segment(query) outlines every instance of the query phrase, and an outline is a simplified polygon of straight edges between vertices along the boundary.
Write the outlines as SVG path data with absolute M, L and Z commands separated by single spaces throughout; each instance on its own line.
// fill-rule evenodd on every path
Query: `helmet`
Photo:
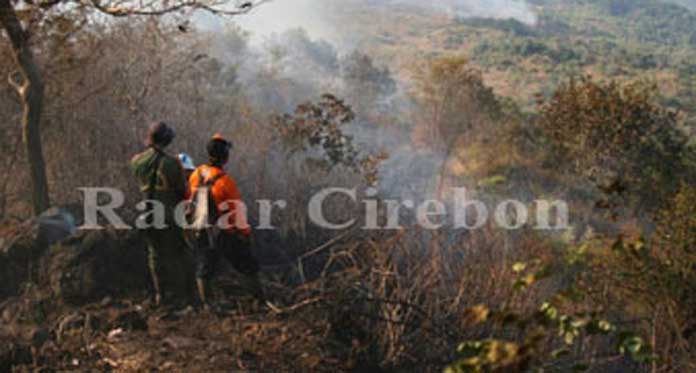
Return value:
M 192 159 L 188 154 L 184 153 L 181 153 L 177 155 L 184 169 L 185 170 L 190 171 L 194 171 L 196 167 Z

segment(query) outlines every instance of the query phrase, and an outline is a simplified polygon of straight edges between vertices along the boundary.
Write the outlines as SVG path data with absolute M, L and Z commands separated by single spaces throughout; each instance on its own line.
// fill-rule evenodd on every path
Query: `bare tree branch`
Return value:
M 14 70 L 8 74 L 8 83 L 18 94 L 21 98 L 23 95 L 24 85 L 16 81 L 14 77 L 20 72 L 18 70 Z
M 85 0 L 92 6 L 102 13 L 117 17 L 122 17 L 138 15 L 147 16 L 157 16 L 187 10 L 202 10 L 216 15 L 233 16 L 246 14 L 260 5 L 272 0 L 259 0 L 246 2 L 231 10 L 220 8 L 228 1 L 220 0 L 209 1 L 195 0 L 191 0 L 179 1 L 163 7 L 158 7 L 154 1 L 144 5 L 127 5 L 122 2 L 110 3 L 105 4 L 102 0 Z

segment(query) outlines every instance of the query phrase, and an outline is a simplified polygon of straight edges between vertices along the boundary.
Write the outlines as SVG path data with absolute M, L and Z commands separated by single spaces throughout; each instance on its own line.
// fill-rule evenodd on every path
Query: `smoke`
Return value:
M 340 24 L 334 24 L 326 18 L 336 14 L 338 1 L 332 0 L 272 0 L 254 9 L 248 14 L 234 18 L 234 23 L 251 35 L 253 44 L 261 44 L 279 34 L 296 29 L 303 29 L 309 32 L 312 38 L 326 40 L 336 44 L 342 39 Z M 204 12 L 196 14 L 195 20 L 200 29 L 204 31 L 224 31 L 224 20 Z M 344 0 L 348 3 L 355 0 Z
M 406 6 L 421 8 L 427 11 L 449 15 L 455 17 L 477 17 L 503 19 L 512 18 L 527 24 L 536 24 L 537 16 L 530 5 L 523 0 L 439 0 L 430 2 L 419 0 L 274 0 L 258 7 L 249 14 L 234 19 L 239 26 L 252 34 L 252 43 L 260 43 L 274 35 L 282 33 L 288 30 L 301 28 L 306 30 L 313 39 L 324 39 L 342 48 L 351 48 L 357 38 L 368 38 L 372 35 L 354 35 L 355 28 L 353 15 L 357 12 L 363 12 L 380 7 L 384 9 L 392 8 L 397 9 Z M 221 28 L 220 21 L 210 17 L 199 17 L 199 21 L 208 29 Z
M 220 56 L 227 55 L 223 60 L 237 66 L 238 79 L 246 96 L 254 106 L 270 112 L 291 112 L 296 104 L 315 99 L 323 92 L 332 92 L 347 100 L 348 104 L 354 105 L 346 91 L 347 83 L 344 75 L 345 59 L 355 49 L 361 49 L 354 40 L 378 37 L 366 31 L 359 35 L 361 28 L 351 16 L 381 6 L 382 11 L 374 16 L 376 22 L 385 9 L 410 7 L 417 15 L 418 7 L 434 13 L 458 17 L 511 18 L 530 24 L 536 22 L 536 16 L 526 2 L 514 0 L 440 0 L 436 2 L 423 2 L 419 0 L 274 0 L 259 7 L 249 14 L 234 19 L 235 25 L 249 34 L 248 44 L 230 43 L 223 24 L 216 24 L 214 18 L 199 18 L 205 29 L 222 40 L 213 44 L 212 55 Z M 403 197 L 418 200 L 434 193 L 437 186 L 439 166 L 447 159 L 437 148 L 427 149 L 413 143 L 411 136 L 415 119 L 411 110 L 416 109 L 404 88 L 405 83 L 394 76 L 398 89 L 374 100 L 370 110 L 400 116 L 398 128 L 388 128 L 380 123 L 373 123 L 380 117 L 359 115 L 355 123 L 346 129 L 355 139 L 359 147 L 374 152 L 384 148 L 391 155 L 380 170 L 380 189 L 385 195 Z M 382 66 L 385 61 L 376 61 L 377 66 Z M 243 38 L 232 37 L 236 42 Z
M 468 18 L 471 17 L 505 19 L 515 19 L 521 22 L 531 25 L 535 24 L 537 20 L 537 16 L 528 4 L 522 0 L 440 0 L 435 2 L 425 3 L 419 0 L 392 0 L 391 4 L 407 4 L 413 6 L 434 10 L 439 12 L 443 12 L 449 15 Z

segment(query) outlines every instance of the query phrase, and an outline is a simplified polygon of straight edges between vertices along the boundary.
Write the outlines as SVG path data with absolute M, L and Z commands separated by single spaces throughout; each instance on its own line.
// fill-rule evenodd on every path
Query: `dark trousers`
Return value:
M 143 233 L 148 249 L 148 264 L 155 288 L 163 293 L 168 292 L 174 293 L 177 298 L 190 298 L 193 294 L 193 274 L 191 270 L 193 258 L 184 241 L 181 229 L 171 227 L 163 230 L 149 230 Z
M 257 275 L 260 269 L 259 264 L 252 254 L 250 245 L 236 233 L 221 232 L 217 239 L 215 247 L 196 250 L 196 278 L 208 280 L 214 277 L 219 262 L 223 257 L 239 272 L 248 277 L 252 277 Z
M 217 243 L 214 248 L 201 248 L 197 249 L 195 254 L 196 262 L 196 278 L 204 281 L 208 287 L 210 281 L 214 276 L 220 260 L 224 258 L 238 271 L 246 277 L 246 287 L 257 300 L 265 301 L 265 294 L 258 275 L 260 268 L 259 264 L 252 254 L 250 245 L 248 239 L 243 239 L 237 234 L 222 232 L 217 239 Z

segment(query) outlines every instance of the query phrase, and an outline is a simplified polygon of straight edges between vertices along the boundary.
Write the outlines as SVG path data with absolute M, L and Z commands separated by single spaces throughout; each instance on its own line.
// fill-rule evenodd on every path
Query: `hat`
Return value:
M 169 127 L 166 123 L 162 122 L 156 122 L 151 124 L 148 130 L 147 145 L 150 146 L 156 146 L 165 147 L 169 145 L 174 139 L 176 135 L 173 129 Z
M 214 163 L 224 161 L 226 161 L 229 155 L 229 152 L 232 146 L 231 142 L 227 141 L 223 136 L 219 134 L 215 134 L 207 144 L 207 150 L 210 160 Z
M 194 171 L 196 168 L 194 163 L 192 159 L 188 154 L 184 153 L 180 153 L 178 156 L 184 170 L 190 171 Z

